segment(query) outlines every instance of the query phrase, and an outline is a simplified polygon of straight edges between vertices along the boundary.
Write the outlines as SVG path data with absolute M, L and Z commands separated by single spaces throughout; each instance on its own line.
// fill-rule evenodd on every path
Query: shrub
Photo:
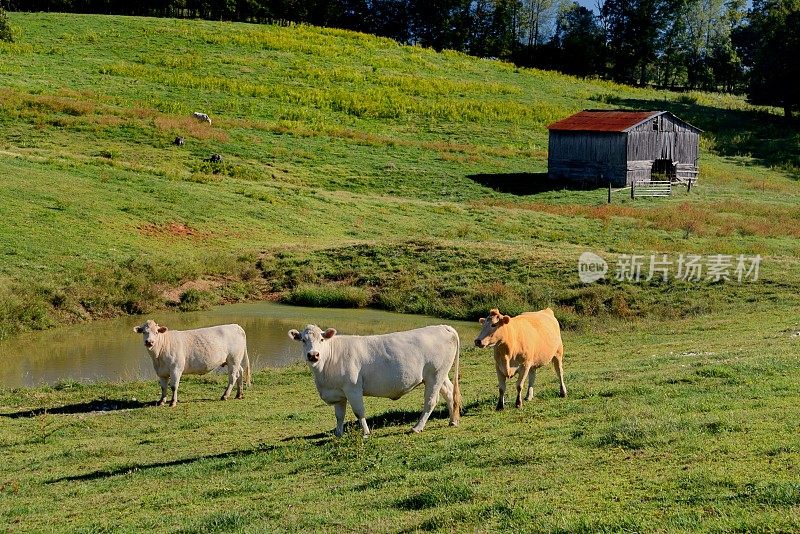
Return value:
M 205 309 L 211 305 L 212 295 L 205 291 L 190 288 L 183 292 L 180 296 L 178 307 L 181 311 L 195 311 Z
M 4 9 L 0 6 L 0 41 L 14 42 L 14 32 L 7 15 Z
M 285 302 L 290 304 L 317 307 L 350 308 L 357 308 L 366 306 L 371 298 L 368 291 L 360 287 L 327 285 L 322 286 L 308 285 L 300 285 L 282 299 Z
M 698 103 L 699 97 L 696 93 L 686 93 L 679 95 L 677 99 L 676 99 L 678 103 L 693 105 Z

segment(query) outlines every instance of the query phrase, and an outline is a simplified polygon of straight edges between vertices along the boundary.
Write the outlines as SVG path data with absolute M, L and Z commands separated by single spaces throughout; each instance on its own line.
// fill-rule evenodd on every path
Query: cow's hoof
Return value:
M 519 409 L 520 408 L 522 407 L 522 402 L 520 401 L 515 403 L 515 407 Z
M 166 403 L 165 402 L 164 400 L 160 400 L 156 402 L 156 406 L 162 406 Z
M 567 397 L 567 393 L 566 391 L 562 391 L 559 393 L 560 397 L 565 398 Z
M 450 421 L 449 424 L 449 426 L 453 427 L 457 427 L 459 425 L 459 421 Z
M 173 408 L 177 406 L 177 402 L 175 401 L 176 402 L 170 402 L 169 405 L 172 409 Z
M 497 410 L 495 411 L 500 411 L 504 410 L 504 405 L 502 405 L 498 404 L 495 409 Z
M 223 401 L 224 401 L 228 400 L 229 397 L 224 395 L 223 395 L 220 400 Z
M 241 394 L 237 394 L 235 398 L 238 399 L 243 399 L 244 397 L 244 395 L 240 393 Z
M 371 434 L 367 433 L 369 434 L 363 434 L 362 439 L 366 439 L 365 440 L 369 438 Z

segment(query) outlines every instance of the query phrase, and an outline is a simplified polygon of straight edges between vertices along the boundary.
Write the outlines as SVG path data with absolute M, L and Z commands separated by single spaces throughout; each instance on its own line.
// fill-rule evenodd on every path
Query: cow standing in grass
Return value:
M 227 366 L 229 381 L 222 396 L 222 400 L 228 400 L 235 382 L 237 386 L 237 398 L 243 398 L 243 386 L 245 382 L 250 386 L 251 374 L 250 363 L 246 343 L 246 336 L 242 327 L 236 324 L 231 324 L 184 331 L 170 330 L 149 319 L 144 325 L 134 327 L 134 332 L 143 334 L 144 343 L 151 358 L 161 386 L 162 393 L 157 405 L 163 405 L 167 396 L 167 385 L 172 388 L 171 408 L 177 405 L 178 388 L 183 374 L 205 374 L 220 367 Z
M 452 327 L 445 325 L 431 326 L 408 331 L 368 336 L 336 335 L 336 330 L 331 328 L 324 331 L 315 325 L 308 325 L 301 333 L 293 329 L 288 332 L 290 338 L 302 342 L 305 359 L 312 371 L 319 394 L 323 401 L 334 406 L 337 422 L 335 436 L 342 436 L 346 408 L 348 401 L 361 426 L 365 438 L 370 434 L 365 417 L 363 396 L 371 396 L 398 399 L 421 384 L 425 385 L 423 412 L 412 431 L 421 432 L 438 401 L 440 392 L 445 397 L 450 415 L 450 426 L 459 425 L 461 398 L 458 375 L 460 344 L 458 333 Z M 455 365 L 453 383 L 448 377 L 448 371 Z
M 499 397 L 496 409 L 501 411 L 505 405 L 506 380 L 518 373 L 516 405 L 518 409 L 522 404 L 522 386 L 527 377 L 529 381 L 525 401 L 532 400 L 537 369 L 552 361 L 560 383 L 560 397 L 566 397 L 567 393 L 563 376 L 563 346 L 559 324 L 550 308 L 541 311 L 524 313 L 516 317 L 501 314 L 498 309 L 492 309 L 486 318 L 481 318 L 482 329 L 475 341 L 475 345 L 480 348 L 493 346 L 498 380 Z
M 208 114 L 199 112 L 193 112 L 192 116 L 196 119 L 203 122 L 208 122 L 206 123 L 211 124 L 211 120 Z

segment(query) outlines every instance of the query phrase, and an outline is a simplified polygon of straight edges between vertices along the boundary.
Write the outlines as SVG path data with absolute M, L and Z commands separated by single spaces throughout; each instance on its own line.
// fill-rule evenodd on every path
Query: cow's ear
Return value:
M 329 339 L 333 337 L 337 332 L 336 330 L 332 328 L 328 328 L 323 334 L 323 338 L 325 339 Z
M 142 327 L 140 326 L 135 326 L 133 329 L 134 332 L 138 334 L 142 333 Z
M 507 315 L 504 315 L 501 320 L 503 324 L 508 324 L 510 321 L 511 317 Z
M 480 319 L 479 317 L 479 322 L 482 326 L 485 323 L 486 319 L 482 317 Z
M 168 331 L 168 328 L 164 326 L 160 326 L 158 329 L 158 333 L 164 333 Z
M 288 331 L 288 335 L 290 339 L 297 340 L 301 340 L 300 332 L 294 329 L 292 329 Z

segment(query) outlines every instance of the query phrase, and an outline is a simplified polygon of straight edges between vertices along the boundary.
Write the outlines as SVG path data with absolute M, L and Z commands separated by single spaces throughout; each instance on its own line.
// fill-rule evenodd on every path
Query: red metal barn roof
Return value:
M 548 125 L 548 130 L 565 131 L 585 131 L 608 132 L 623 132 L 647 120 L 666 112 L 660 111 L 626 111 L 584 110 L 560 121 Z

